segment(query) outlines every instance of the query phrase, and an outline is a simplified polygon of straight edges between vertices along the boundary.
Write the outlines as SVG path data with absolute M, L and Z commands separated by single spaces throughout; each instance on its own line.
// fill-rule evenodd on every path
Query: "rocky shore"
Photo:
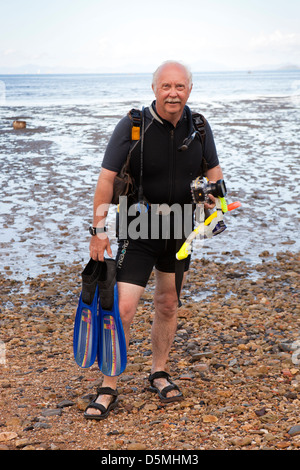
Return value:
M 202 258 L 193 260 L 187 284 L 183 293 L 183 305 L 179 311 L 178 328 L 169 363 L 169 369 L 173 379 L 180 387 L 185 397 L 181 403 L 162 406 L 157 397 L 147 390 L 151 359 L 150 328 L 153 315 L 152 291 L 153 287 L 152 279 L 140 303 L 133 327 L 127 367 L 119 382 L 120 405 L 110 415 L 108 419 L 101 422 L 87 421 L 83 418 L 83 411 L 102 379 L 96 364 L 89 370 L 80 369 L 74 362 L 72 348 L 73 325 L 81 283 L 82 264 L 58 265 L 56 275 L 43 275 L 21 283 L 8 279 L 1 279 L 0 344 L 1 348 L 0 363 L 0 450 L 190 450 L 296 450 L 300 448 L 300 333 L 299 278 L 300 256 L 287 251 L 274 257 L 265 252 L 260 254 L 261 262 L 255 266 L 240 262 L 215 263 Z

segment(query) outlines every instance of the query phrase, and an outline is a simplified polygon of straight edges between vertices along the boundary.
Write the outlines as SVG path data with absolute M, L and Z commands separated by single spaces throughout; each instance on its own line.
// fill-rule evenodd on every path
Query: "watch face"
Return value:
M 91 227 L 89 227 L 89 231 L 91 235 L 95 235 L 96 233 L 95 234 L 95 229 Z

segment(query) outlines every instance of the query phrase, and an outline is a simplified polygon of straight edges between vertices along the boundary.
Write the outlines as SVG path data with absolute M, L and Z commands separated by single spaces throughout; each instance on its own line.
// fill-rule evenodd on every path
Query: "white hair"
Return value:
M 167 65 L 175 65 L 183 67 L 185 69 L 188 79 L 188 84 L 190 89 L 192 85 L 192 74 L 190 68 L 185 64 L 181 62 L 172 60 L 168 60 L 168 61 L 163 62 L 155 71 L 153 74 L 152 83 L 155 92 L 156 89 L 157 81 L 157 79 L 159 74 L 162 68 Z

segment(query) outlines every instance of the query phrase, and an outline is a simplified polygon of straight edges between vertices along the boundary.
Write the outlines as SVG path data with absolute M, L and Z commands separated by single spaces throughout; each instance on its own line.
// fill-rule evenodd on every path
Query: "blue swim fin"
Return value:
M 122 323 L 119 312 L 119 308 L 118 289 L 116 281 L 116 269 L 115 260 L 107 259 L 107 272 L 105 277 L 98 281 L 99 293 L 99 323 L 98 360 L 98 365 L 103 374 L 109 376 L 118 376 L 125 370 L 127 362 L 127 354 L 125 337 Z
M 73 349 L 75 361 L 80 367 L 85 368 L 92 366 L 95 361 L 97 353 L 98 335 L 99 337 L 98 328 L 99 324 L 97 315 L 98 311 L 98 299 L 99 291 L 97 282 L 99 277 L 100 267 L 99 263 L 91 259 L 90 260 L 82 273 L 82 290 L 80 296 L 74 323 L 73 344 Z

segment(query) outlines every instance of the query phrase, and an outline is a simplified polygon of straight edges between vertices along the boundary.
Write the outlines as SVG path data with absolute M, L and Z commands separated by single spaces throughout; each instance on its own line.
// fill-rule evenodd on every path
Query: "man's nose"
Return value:
M 173 87 L 171 87 L 170 91 L 170 95 L 173 96 L 177 96 L 177 90 L 175 86 Z

